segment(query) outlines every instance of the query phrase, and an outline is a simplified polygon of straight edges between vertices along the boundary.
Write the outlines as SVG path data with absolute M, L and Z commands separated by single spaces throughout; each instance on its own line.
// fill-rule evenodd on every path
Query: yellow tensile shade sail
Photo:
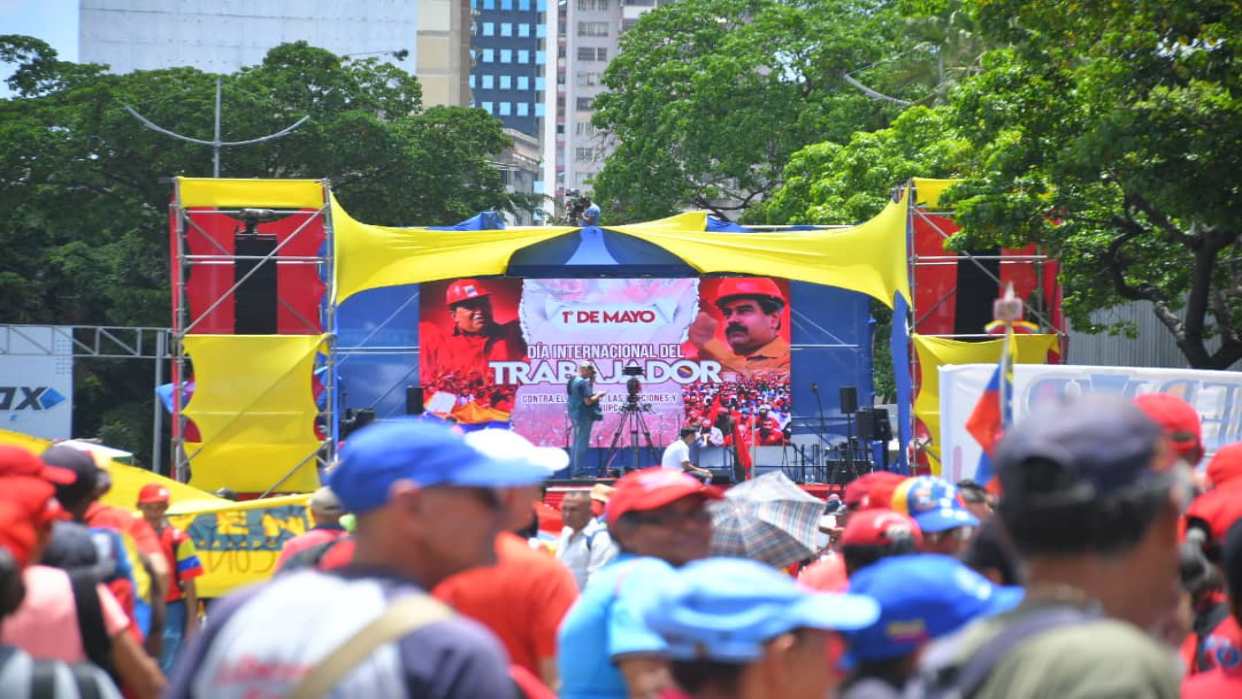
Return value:
M 912 182 L 916 191 L 916 204 L 921 206 L 934 207 L 939 206 L 939 200 L 945 191 L 962 180 L 959 179 L 913 178 Z
M 737 233 L 703 231 L 706 213 L 700 212 L 683 214 L 658 221 L 605 228 L 652 243 L 673 254 L 701 273 L 731 272 L 750 275 L 773 276 L 853 290 L 866 294 L 892 307 L 895 292 L 909 299 L 906 234 L 909 190 L 904 188 L 900 201 L 891 202 L 874 218 L 857 226 L 836 229 Z
M 178 177 L 178 192 L 180 205 L 185 208 L 216 207 L 220 208 L 263 207 L 282 209 L 321 209 L 325 204 L 325 183 L 320 180 L 223 179 Z
M 320 444 L 313 427 L 318 410 L 312 388 L 313 363 L 325 336 L 281 335 L 188 335 L 183 341 L 192 360 L 197 388 L 184 414 L 195 422 L 203 439 L 200 445 L 187 445 L 192 485 L 205 490 L 227 487 L 243 492 L 263 492 L 280 481 L 278 492 L 307 492 L 319 487 L 315 456 Z M 296 466 L 296 471 L 281 481 Z
M 361 223 L 352 218 L 332 197 L 332 223 L 335 242 L 335 302 L 340 303 L 355 294 L 369 289 L 463 277 L 504 274 L 512 254 L 523 248 L 577 230 L 573 227 L 516 227 L 499 230 L 465 231 L 445 231 L 422 228 L 396 228 Z
M 979 342 L 969 342 L 945 338 L 914 335 L 913 341 L 919 364 L 921 377 L 919 391 L 914 402 L 914 416 L 925 424 L 931 439 L 926 448 L 933 474 L 940 475 L 940 450 L 938 442 L 940 434 L 939 367 L 949 365 L 998 363 L 1005 339 L 1001 338 Z M 1058 347 L 1058 336 L 1054 334 L 1016 335 L 1017 347 L 1016 363 L 1027 364 L 1046 364 L 1048 351 L 1056 351 Z

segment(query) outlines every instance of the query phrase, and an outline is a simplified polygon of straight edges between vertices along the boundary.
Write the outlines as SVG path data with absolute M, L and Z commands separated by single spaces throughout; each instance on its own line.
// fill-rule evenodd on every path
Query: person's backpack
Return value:
M 1029 613 L 1004 628 L 991 640 L 963 662 L 960 633 L 930 647 L 921 662 L 919 671 L 910 681 L 905 691 L 905 699 L 968 699 L 984 686 L 996 666 L 1014 649 L 1022 643 L 1041 634 L 1056 629 L 1089 622 L 1098 618 L 1098 613 L 1068 606 L 1059 606 L 1050 609 Z
M 101 583 L 91 571 L 69 571 L 68 573 L 73 594 L 79 630 L 84 650 L 88 659 L 119 683 L 119 677 L 112 663 L 112 642 L 107 633 L 97 586 Z

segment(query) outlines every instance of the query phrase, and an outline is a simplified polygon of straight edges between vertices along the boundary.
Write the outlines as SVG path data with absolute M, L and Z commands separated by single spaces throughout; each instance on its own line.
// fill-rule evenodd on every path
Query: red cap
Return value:
M 902 475 L 886 471 L 875 471 L 863 475 L 850 482 L 845 488 L 843 501 L 849 509 L 857 511 L 874 508 L 885 509 L 890 508 L 892 495 L 898 484 L 906 478 Z
M 764 297 L 772 299 L 783 305 L 787 302 L 777 284 L 769 278 L 759 277 L 750 277 L 746 278 L 726 278 L 717 286 L 715 303 L 719 305 L 728 301 L 735 297 Z
M 77 474 L 72 470 L 49 465 L 33 453 L 19 447 L 8 445 L 0 445 L 0 478 L 22 476 L 39 478 L 53 484 L 66 485 L 74 483 L 77 479 Z
M 138 505 L 145 504 L 162 502 L 167 504 L 170 500 L 170 493 L 167 488 L 157 483 L 148 483 L 141 488 L 138 497 Z
M 39 477 L 24 475 L 4 477 L 0 483 L 0 545 L 9 551 L 23 568 L 28 565 L 38 539 L 38 532 L 53 520 L 67 518 L 54 496 L 55 488 L 51 483 Z
M 1204 452 L 1201 439 L 1201 427 L 1199 415 L 1185 400 L 1172 394 L 1164 393 L 1150 393 L 1136 397 L 1133 402 L 1154 422 L 1160 427 L 1178 455 L 1192 466 L 1197 465 L 1202 458 Z
M 1196 498 L 1187 509 L 1185 516 L 1186 521 L 1200 520 L 1207 526 L 1212 540 L 1223 545 L 1225 536 L 1231 525 L 1242 518 L 1242 490 L 1237 485 L 1216 488 Z
M 922 547 L 922 535 L 920 529 L 914 520 L 907 516 L 891 510 L 879 509 L 871 509 L 851 515 L 842 535 L 841 546 L 887 546 L 905 539 L 913 539 L 915 549 Z
M 615 523 L 624 513 L 646 511 L 660 508 L 688 496 L 701 496 L 706 499 L 720 500 L 723 496 L 719 489 L 704 484 L 684 472 L 658 467 L 653 467 L 631 472 L 617 480 L 605 511 L 608 524 Z
M 1206 471 L 1206 478 L 1210 487 L 1216 488 L 1226 483 L 1242 477 L 1242 442 L 1228 444 L 1217 451 L 1209 462 Z
M 490 296 L 490 292 L 475 279 L 461 279 L 453 281 L 447 288 L 446 293 L 446 305 L 452 305 L 464 301 L 472 299 Z

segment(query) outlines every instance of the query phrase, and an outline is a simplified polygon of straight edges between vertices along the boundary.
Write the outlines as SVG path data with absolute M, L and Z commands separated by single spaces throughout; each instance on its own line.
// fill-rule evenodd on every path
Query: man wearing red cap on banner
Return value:
M 204 572 L 193 543 L 188 535 L 172 526 L 164 516 L 170 504 L 170 495 L 168 489 L 156 483 L 148 483 L 140 490 L 137 505 L 147 523 L 157 532 L 168 567 L 172 572 L 170 584 L 165 596 L 167 605 L 160 665 L 165 673 L 170 673 L 183 640 L 194 634 L 198 627 L 196 579 Z
M 420 323 L 420 360 L 423 364 L 422 375 L 436 377 L 449 373 L 464 374 L 474 371 L 486 372 L 488 361 L 515 361 L 525 358 L 527 350 L 517 319 L 499 325 L 494 319 L 490 291 L 476 279 L 460 279 L 452 282 L 446 289 L 445 300 L 453 326 L 451 331 L 446 333 L 441 327 L 428 323 Z
M 726 369 L 748 377 L 763 370 L 788 370 L 790 366 L 790 347 L 788 342 L 780 336 L 782 312 L 787 302 L 776 283 L 768 278 L 727 278 L 718 285 L 715 302 L 725 324 L 725 344 L 715 338 L 718 322 L 707 313 L 701 313 L 689 329 L 689 339 L 699 348 L 700 358 L 718 361 Z
M 686 473 L 657 467 L 631 472 L 617 481 L 605 511 L 610 533 L 621 552 L 614 561 L 591 576 L 577 602 L 562 622 L 559 635 L 558 669 L 562 682 L 560 699 L 593 699 L 658 696 L 673 685 L 665 653 L 667 642 L 645 625 L 644 614 L 661 588 L 675 583 L 675 567 L 709 556 L 712 532 L 711 515 L 705 504 L 723 496 Z

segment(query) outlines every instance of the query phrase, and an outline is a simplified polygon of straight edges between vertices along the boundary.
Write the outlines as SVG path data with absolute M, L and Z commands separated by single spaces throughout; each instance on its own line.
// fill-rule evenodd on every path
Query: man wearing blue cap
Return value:
M 896 698 L 916 668 L 918 653 L 926 643 L 955 631 L 977 618 L 1007 611 L 1020 603 L 1022 588 L 996 586 L 955 559 L 940 554 L 907 554 L 882 559 L 851 575 L 849 592 L 874 598 L 880 606 L 879 618 L 869 626 L 847 634 L 851 671 L 841 695 L 842 699 L 865 699 Z
M 745 559 L 713 558 L 686 565 L 671 583 L 664 587 L 644 616 L 648 626 L 666 641 L 665 655 L 672 660 L 672 674 L 679 687 L 693 697 L 720 699 L 823 699 L 836 681 L 827 661 L 831 632 L 857 630 L 875 622 L 880 610 L 870 597 L 850 594 L 813 593 L 797 586 L 789 577 L 765 565 Z
M 475 622 L 459 617 L 424 593 L 452 573 L 493 562 L 495 536 L 511 517 L 512 494 L 547 477 L 546 467 L 523 457 L 499 458 L 482 453 L 442 426 L 412 419 L 373 424 L 351 435 L 328 482 L 344 508 L 356 516 L 354 563 L 332 574 L 313 570 L 293 572 L 218 602 L 207 625 L 176 668 L 169 697 L 317 696 L 512 697 L 515 691 L 507 673 L 508 660 L 493 636 Z
M 960 555 L 966 551 L 981 521 L 965 507 L 954 484 L 940 478 L 929 476 L 921 476 L 907 479 L 899 484 L 893 493 L 891 504 L 894 511 L 907 515 L 915 520 L 923 535 L 922 550 L 947 555 Z
M 1152 636 L 1168 624 L 1179 603 L 1178 519 L 1189 497 L 1189 474 L 1165 440 L 1161 429 L 1130 403 L 1117 397 L 1089 395 L 1063 402 L 1028 417 L 1008 431 L 997 448 L 995 461 L 1003 495 L 996 511 L 1025 567 L 1027 596 L 1016 610 L 977 622 L 935 644 L 924 655 L 918 680 L 932 696 L 947 692 L 982 699 L 1013 697 L 1114 697 L 1177 698 L 1179 672 L 1171 650 L 1160 645 Z

